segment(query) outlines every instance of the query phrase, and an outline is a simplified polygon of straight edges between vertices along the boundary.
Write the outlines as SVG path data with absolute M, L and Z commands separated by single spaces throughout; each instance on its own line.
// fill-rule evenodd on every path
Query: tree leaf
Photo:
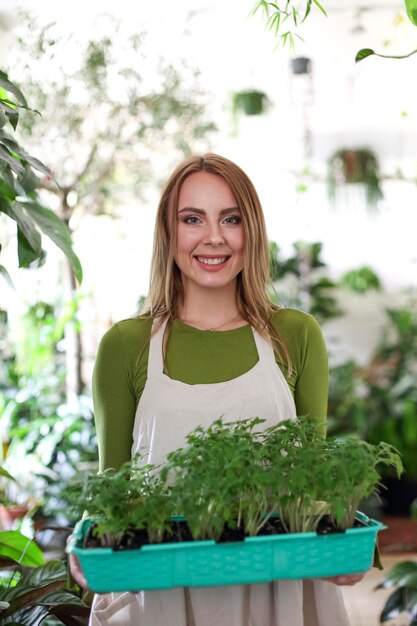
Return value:
M 417 609 L 417 590 L 409 588 L 405 588 L 406 590 L 406 597 L 405 599 L 406 609 L 410 617 L 411 617 L 415 616 Z
M 11 186 L 2 178 L 0 178 L 0 196 L 8 200 L 9 201 L 14 200 L 17 194 L 16 193 L 15 189 Z M 1 206 L 0 209 L 1 211 Z
M 35 568 L 23 577 L 24 585 L 36 587 L 44 585 L 44 584 L 58 580 L 64 581 L 66 580 L 67 572 L 66 566 L 64 562 L 59 560 L 53 560 L 46 563 L 41 567 Z
M 0 97 L 0 106 L 6 113 L 13 113 L 17 114 L 16 107 L 16 106 L 13 102 L 6 98 Z
M 40 234 L 36 231 L 39 238 L 39 248 L 33 248 L 25 236 L 19 226 L 18 229 L 18 251 L 19 267 L 22 268 L 34 267 L 35 262 L 38 261 L 37 266 L 42 266 L 44 258 L 43 251 L 41 245 L 41 238 Z
M 27 102 L 23 94 L 19 88 L 13 83 L 9 80 L 8 76 L 5 72 L 0 70 L 0 84 L 4 89 L 13 94 L 22 105 L 27 106 Z
M 404 0 L 408 17 L 413 24 L 417 26 L 417 1 L 415 0 Z
M 49 609 L 50 614 L 54 615 L 63 622 L 66 626 L 85 626 L 91 611 L 90 607 L 84 604 L 84 606 L 77 606 L 73 603 L 69 605 L 62 604 L 52 607 Z
M 62 589 L 63 590 L 56 590 L 49 593 L 40 602 L 47 607 L 47 605 L 55 607 L 61 605 L 66 608 L 62 608 L 63 613 L 70 614 L 74 607 L 86 607 L 86 605 L 81 598 L 66 590 Z
M 407 580 L 410 575 L 416 576 L 417 581 L 417 563 L 412 561 L 404 561 L 399 563 L 392 568 L 384 578 L 377 588 L 388 588 L 400 585 L 405 585 L 404 581 Z
M 4 145 L 0 145 L 0 160 L 5 161 L 15 172 L 19 174 L 24 172 L 24 168 L 20 162 L 12 156 L 10 152 Z
M 375 51 L 369 48 L 363 48 L 358 51 L 355 57 L 355 62 L 357 63 L 370 56 L 375 55 Z
M 53 174 L 49 168 L 38 159 L 29 155 L 26 155 L 25 159 L 32 167 L 44 174 L 53 178 Z
M 380 621 L 383 622 L 390 620 L 396 617 L 400 613 L 406 609 L 404 589 L 401 588 L 395 591 L 394 591 L 388 599 L 380 615 Z
M 4 112 L 0 109 L 0 128 L 3 128 L 6 123 L 7 123 L 8 119 Z
M 39 605 L 33 606 L 29 605 L 17 610 L 12 613 L 14 622 L 0 620 L 0 624 L 7 624 L 7 626 L 39 626 L 43 623 L 49 612 L 47 607 Z
M 18 184 L 21 185 L 23 193 L 20 194 L 26 196 L 30 196 L 35 192 L 39 185 L 39 180 L 27 162 L 24 165 L 25 170 L 23 174 L 19 176 L 18 180 Z
M 2 467 L 0 467 L 0 475 L 9 479 L 13 481 L 15 481 L 15 479 L 7 470 Z
M 29 214 L 37 224 L 42 231 L 62 250 L 69 260 L 72 268 L 79 283 L 82 283 L 82 269 L 80 261 L 72 249 L 71 232 L 64 222 L 57 217 L 54 212 L 46 208 L 35 202 L 26 202 L 25 208 Z
M 0 531 L 0 555 L 8 557 L 26 566 L 38 566 L 44 563 L 44 557 L 42 552 L 38 546 L 29 538 L 25 536 L 18 531 Z
M 0 142 L 18 155 L 25 160 L 34 168 L 46 175 L 52 177 L 53 175 L 50 169 L 45 165 L 38 159 L 29 155 L 23 147 L 18 144 L 15 140 L 8 136 L 0 135 Z
M 15 290 L 15 287 L 8 272 L 4 266 L 0 265 L 0 274 L 5 280 L 11 288 Z
M 9 100 L 1 96 L 4 91 L 0 85 L 0 111 L 1 109 L 5 112 L 6 117 L 13 128 L 15 130 L 17 126 L 19 117 L 18 111 L 16 110 L 16 106 Z
M 41 252 L 41 236 L 30 216 L 27 215 L 21 203 L 15 201 L 14 203 L 10 204 L 0 198 L 0 210 L 8 215 L 9 217 L 17 222 L 19 228 L 27 240 L 29 246 L 38 256 Z
M 3 618 L 14 614 L 21 609 L 25 608 L 29 605 L 41 605 L 42 599 L 50 593 L 50 592 L 62 587 L 65 584 L 63 580 L 51 582 L 41 587 L 27 587 L 21 584 L 21 580 L 15 587 L 0 589 L 0 599 L 10 602 L 10 606 L 1 616 L 2 620 Z M 48 611 L 47 607 L 43 607 L 47 610 Z
M 9 122 L 14 130 L 16 130 L 19 118 L 18 112 L 14 111 L 10 112 L 5 114 L 8 118 Z
M 314 3 L 320 10 L 326 17 L 327 15 L 327 13 L 323 6 L 317 1 L 319 0 L 313 0 Z

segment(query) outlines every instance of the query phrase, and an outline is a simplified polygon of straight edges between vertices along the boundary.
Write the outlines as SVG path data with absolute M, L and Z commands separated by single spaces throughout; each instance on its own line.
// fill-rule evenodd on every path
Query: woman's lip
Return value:
M 193 256 L 196 258 L 217 259 L 218 258 L 228 258 L 231 256 L 228 254 L 219 254 L 213 255 L 201 254 L 197 254 Z
M 217 271 L 225 267 L 231 255 L 195 255 L 194 258 L 198 264 L 200 268 L 201 268 L 207 271 Z M 214 259 L 225 258 L 225 261 L 221 263 L 209 264 L 199 261 L 199 258 L 204 259 Z

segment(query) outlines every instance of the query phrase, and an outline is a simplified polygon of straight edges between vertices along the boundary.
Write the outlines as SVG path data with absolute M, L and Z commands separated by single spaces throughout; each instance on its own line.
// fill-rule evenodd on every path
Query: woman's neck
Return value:
M 246 323 L 240 315 L 236 294 L 236 290 L 227 289 L 193 290 L 186 290 L 184 301 L 180 311 L 179 318 L 186 323 L 204 329 L 215 329 L 220 328 L 223 330 L 234 328 Z

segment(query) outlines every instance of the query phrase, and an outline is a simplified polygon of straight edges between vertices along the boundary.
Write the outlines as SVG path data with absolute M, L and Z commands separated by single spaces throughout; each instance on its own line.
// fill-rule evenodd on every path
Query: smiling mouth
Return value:
M 195 258 L 201 263 L 208 265 L 219 265 L 224 263 L 228 260 L 229 256 L 217 257 L 212 257 L 212 258 L 196 256 Z

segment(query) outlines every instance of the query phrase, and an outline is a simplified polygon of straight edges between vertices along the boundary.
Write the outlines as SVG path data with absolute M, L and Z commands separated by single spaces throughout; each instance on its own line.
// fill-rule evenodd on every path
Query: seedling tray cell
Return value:
M 377 532 L 384 529 L 384 525 L 358 512 L 355 518 L 367 525 L 349 529 L 342 533 L 319 535 L 312 532 L 251 537 L 239 542 L 219 543 L 212 541 L 180 542 L 144 546 L 138 550 L 115 551 L 110 548 L 83 548 L 83 541 L 92 520 L 86 519 L 77 524 L 67 550 L 77 555 L 90 589 L 97 593 L 159 589 L 186 586 L 192 587 L 267 582 L 280 579 L 297 579 L 341 575 L 366 571 L 372 566 Z

